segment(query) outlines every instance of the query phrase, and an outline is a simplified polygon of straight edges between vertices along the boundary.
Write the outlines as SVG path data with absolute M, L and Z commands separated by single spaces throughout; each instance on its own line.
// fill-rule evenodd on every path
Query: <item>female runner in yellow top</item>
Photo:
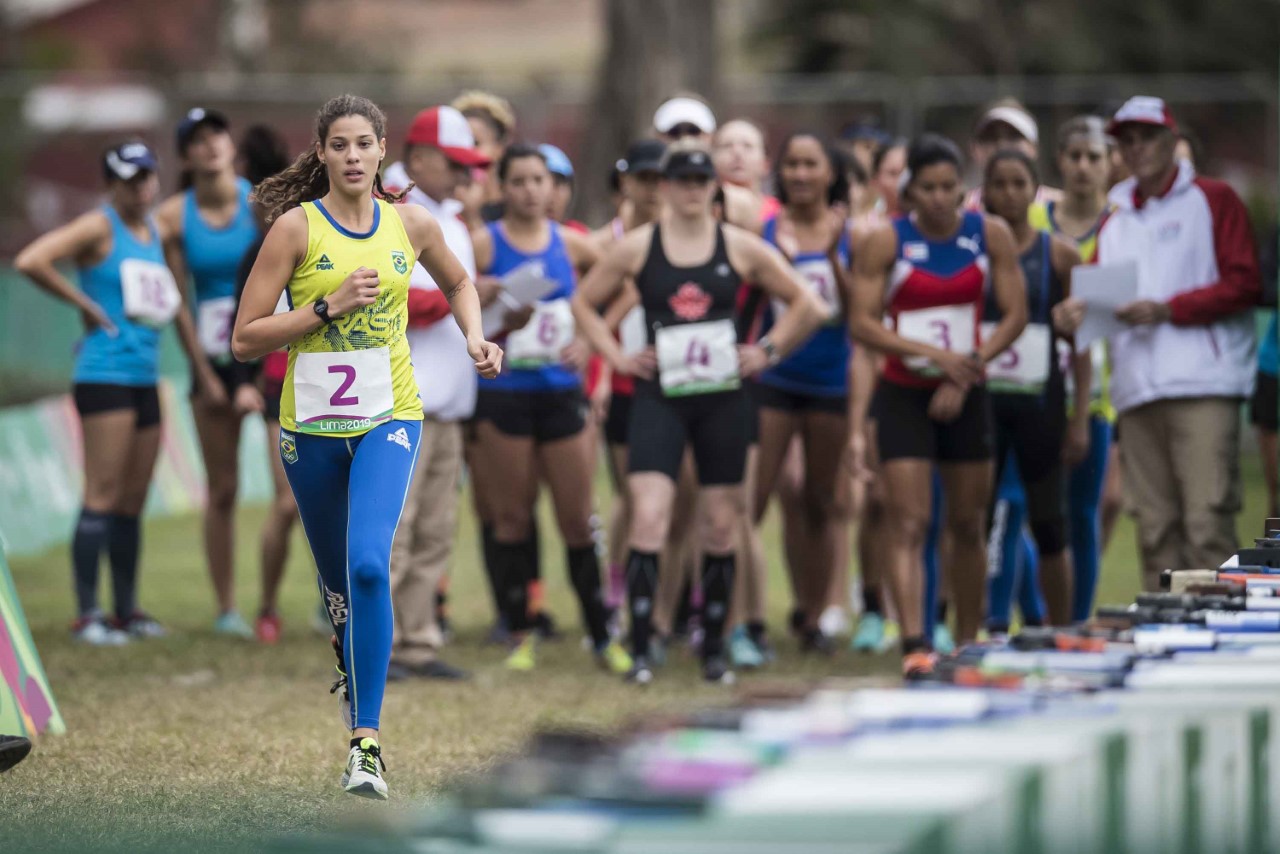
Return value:
M 346 95 L 328 101 L 317 115 L 315 145 L 283 173 L 262 183 L 256 193 L 271 226 L 245 288 L 231 342 L 236 358 L 247 361 L 287 345 L 290 359 L 281 401 L 280 452 L 319 571 L 321 589 L 335 633 L 344 719 L 353 736 L 342 786 L 352 794 L 381 799 L 388 797 L 377 737 L 393 629 L 389 579 L 390 549 L 416 458 L 423 414 L 405 335 L 409 274 L 417 259 L 444 289 L 480 375 L 493 378 L 501 368 L 502 350 L 482 337 L 480 306 L 472 281 L 446 246 L 438 223 L 422 207 L 389 204 L 398 199 L 384 191 L 377 171 L 385 153 L 385 117 L 376 105 L 364 98 Z

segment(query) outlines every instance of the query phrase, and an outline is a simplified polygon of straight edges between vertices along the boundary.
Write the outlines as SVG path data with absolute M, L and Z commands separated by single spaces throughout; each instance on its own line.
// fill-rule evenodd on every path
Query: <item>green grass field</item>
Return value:
M 295 540 L 283 596 L 284 640 L 273 648 L 213 636 L 211 593 L 204 571 L 198 518 L 151 521 L 146 528 L 141 602 L 172 630 L 172 637 L 113 650 L 83 648 L 70 642 L 71 593 L 66 549 L 12 562 L 16 583 L 69 732 L 42 739 L 28 761 L 0 779 L 0 851 L 66 850 L 251 851 L 273 835 L 315 831 L 347 816 L 385 815 L 388 808 L 348 797 L 337 788 L 347 740 L 328 689 L 333 671 L 328 643 L 307 626 L 316 599 L 311 558 L 300 535 Z M 476 674 L 469 684 L 392 684 L 382 716 L 394 810 L 427 803 L 459 775 L 484 769 L 542 727 L 571 727 L 608 732 L 644 715 L 728 701 L 733 693 L 701 684 L 694 661 L 680 655 L 647 691 L 630 688 L 595 669 L 577 639 L 575 612 L 556 539 L 544 537 L 544 571 L 551 606 L 570 636 L 543 648 L 538 670 L 532 675 L 508 674 L 501 666 L 502 652 L 479 642 L 490 620 L 487 590 L 478 565 L 474 521 L 464 512 L 455 556 L 451 605 L 459 635 L 446 657 Z M 888 678 L 896 661 L 841 652 L 831 659 L 800 658 L 782 632 L 789 599 L 780 562 L 776 519 L 771 518 L 765 531 L 771 564 L 771 621 L 782 655 L 772 669 L 742 679 L 744 686 L 764 680 L 806 683 L 831 676 Z M 1132 525 L 1124 519 L 1105 558 L 1100 601 L 1129 602 L 1138 585 Z M 239 603 L 246 616 L 256 614 L 258 509 L 248 506 L 240 512 Z M 1247 498 L 1239 529 L 1249 538 L 1260 525 L 1265 502 L 1257 460 L 1246 459 Z M 544 507 L 545 532 L 554 529 Z

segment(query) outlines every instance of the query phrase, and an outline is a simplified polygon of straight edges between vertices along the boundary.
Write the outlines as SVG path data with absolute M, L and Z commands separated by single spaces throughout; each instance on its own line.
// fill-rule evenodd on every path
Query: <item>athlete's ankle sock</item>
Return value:
M 875 614 L 881 614 L 882 608 L 880 590 L 878 585 L 864 585 L 862 590 L 863 608 L 864 613 Z
M 766 639 L 767 630 L 766 625 L 763 621 L 748 621 L 746 625 L 747 634 L 751 641 L 759 647 Z
M 137 609 L 136 592 L 137 571 L 140 546 L 140 525 L 138 516 L 114 515 L 111 519 L 108 540 L 108 551 L 112 577 L 116 617 L 122 622 L 127 621 Z
M 607 616 L 603 600 L 599 563 L 594 544 L 585 546 L 567 549 L 567 562 L 571 581 L 580 604 L 583 621 L 591 637 L 595 649 L 601 650 L 608 642 Z
M 365 738 L 370 738 L 377 744 L 378 742 L 376 738 L 368 736 L 364 736 L 359 738 L 353 737 L 350 741 L 350 747 L 353 748 L 362 747 L 362 743 Z
M 494 548 L 495 540 L 492 526 L 487 524 L 481 524 L 481 537 L 482 555 L 486 576 L 489 584 L 495 611 L 501 619 L 505 619 L 504 591 L 497 570 L 497 561 L 494 555 Z
M 903 637 L 901 642 L 902 652 L 904 656 L 916 652 L 928 651 L 932 648 L 928 639 L 923 637 Z
M 111 517 L 107 514 L 83 509 L 78 520 L 72 543 L 73 580 L 79 616 L 83 616 L 97 609 L 97 586 L 100 556 L 108 542 Z
M 523 632 L 529 629 L 527 551 L 524 543 L 502 543 L 495 540 L 492 547 L 494 559 L 495 576 L 501 591 L 502 612 L 510 632 Z
M 627 596 L 629 605 L 632 654 L 637 657 L 648 656 L 652 627 L 652 609 L 659 567 L 659 559 L 657 553 L 631 549 L 627 565 Z
M 725 629 L 734 582 L 736 563 L 735 556 L 732 552 L 726 555 L 705 554 L 703 559 L 702 586 L 704 597 L 703 621 L 704 635 L 702 650 L 704 659 L 723 653 Z

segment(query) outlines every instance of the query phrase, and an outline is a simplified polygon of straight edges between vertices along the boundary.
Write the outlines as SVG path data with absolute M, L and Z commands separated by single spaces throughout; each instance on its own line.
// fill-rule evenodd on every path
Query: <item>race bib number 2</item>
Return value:
M 659 329 L 655 339 L 660 381 L 664 394 L 669 397 L 684 396 L 732 390 L 740 386 L 736 331 L 731 320 L 716 321 L 669 326 Z
M 234 325 L 236 304 L 233 296 L 202 301 L 199 305 L 197 316 L 197 331 L 202 349 L 209 357 L 218 360 L 225 360 L 230 356 L 232 330 Z
M 949 352 L 967 354 L 976 348 L 976 328 L 974 307 L 966 305 L 954 305 L 914 310 L 901 312 L 897 317 L 896 331 L 904 338 Z M 903 363 L 917 375 L 936 377 L 942 374 L 927 357 L 912 356 L 904 358 Z
M 297 432 L 320 434 L 364 431 L 392 419 L 394 408 L 394 392 L 390 367 L 390 353 L 386 347 L 365 350 L 329 353 L 298 353 L 294 367 L 294 392 Z

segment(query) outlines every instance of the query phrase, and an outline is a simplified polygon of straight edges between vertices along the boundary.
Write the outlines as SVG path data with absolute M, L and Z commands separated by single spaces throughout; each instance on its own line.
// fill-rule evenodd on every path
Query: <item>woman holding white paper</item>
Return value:
M 141 542 L 139 520 L 159 449 L 161 412 L 157 389 L 159 331 L 176 317 L 183 301 L 165 261 L 162 247 L 166 234 L 150 214 L 159 190 L 154 153 L 139 141 L 113 147 L 104 154 L 103 166 L 109 193 L 108 203 L 37 239 L 18 254 L 14 267 L 37 285 L 80 311 L 85 329 L 73 375 L 73 397 L 81 419 L 84 467 L 84 501 L 72 542 L 73 576 L 78 609 L 72 631 L 77 640 L 97 647 L 128 643 L 129 637 L 153 637 L 164 633 L 159 625 L 136 605 L 137 568 Z M 108 621 L 97 605 L 98 568 L 103 551 L 109 555 L 115 601 L 115 619 Z M 72 261 L 78 269 L 79 288 L 58 271 L 59 262 Z
M 913 676 L 931 673 L 937 661 L 923 626 L 923 546 L 930 517 L 933 468 L 937 465 L 946 493 L 946 523 L 953 539 L 951 575 L 959 640 L 974 640 L 983 617 L 986 559 L 986 511 L 992 495 L 992 445 L 990 405 L 984 382 L 985 367 L 1019 337 L 1026 323 L 1025 285 L 1010 229 L 999 219 L 961 210 L 961 156 L 953 141 L 928 133 L 913 142 L 907 156 L 913 213 L 870 231 L 854 258 L 854 310 L 850 329 L 856 341 L 887 355 L 876 392 L 877 440 L 889 523 L 889 575 L 901 614 L 905 675 Z M 1003 316 L 985 340 L 979 339 L 978 320 L 989 287 Z M 870 384 L 855 376 L 851 406 L 854 424 L 863 423 L 871 397 Z
M 1087 352 L 1079 356 L 1067 348 L 1074 381 L 1074 407 L 1068 421 L 1066 383 L 1057 348 L 1062 339 L 1052 330 L 1052 309 L 1069 295 L 1071 269 L 1081 263 L 1078 251 L 1065 240 L 1036 229 L 1027 216 L 1040 182 L 1034 162 L 1019 150 L 1002 150 L 991 157 L 986 169 L 983 196 L 986 209 L 1007 222 L 1013 234 L 1027 288 L 1028 324 L 1018 340 L 987 367 L 987 383 L 992 392 L 996 454 L 996 483 L 1012 450 L 1026 496 L 1030 527 L 1039 552 L 1039 576 L 1051 624 L 1060 626 L 1072 623 L 1072 569 L 1067 537 L 1066 500 L 1066 470 L 1080 461 L 1088 450 L 1089 393 L 1091 368 Z M 1007 564 L 992 582 L 988 627 L 994 632 L 1007 632 L 1016 573 Z M 1002 315 L 990 293 L 985 303 L 982 328 L 986 338 Z
M 745 230 L 717 223 L 713 210 L 715 174 L 709 150 L 691 141 L 672 145 L 662 159 L 662 189 L 666 202 L 659 222 L 629 231 L 588 275 L 573 299 L 573 313 L 584 334 L 615 370 L 637 378 L 631 417 L 628 485 L 633 507 L 627 574 L 634 667 L 628 678 L 641 685 L 653 680 L 649 662 L 652 612 L 661 549 L 667 540 L 680 465 L 687 446 L 692 448 L 701 489 L 704 609 L 703 676 L 710 683 L 731 679 L 724 653 L 724 633 L 736 569 L 734 551 L 748 514 L 743 485 L 752 411 L 741 380 L 773 365 L 817 328 L 826 311 L 778 251 Z M 626 355 L 597 311 L 621 291 L 629 277 L 634 279 L 646 314 L 648 349 L 637 355 Z M 771 334 L 754 345 L 737 345 L 737 294 L 745 278 L 788 306 Z
M 532 541 L 534 512 L 540 479 L 547 482 L 566 549 L 568 570 L 595 653 L 603 666 L 619 674 L 628 671 L 632 662 L 620 645 L 610 639 L 592 528 L 591 435 L 586 429 L 581 375 L 590 351 L 577 335 L 570 303 L 577 275 L 594 265 L 598 252 L 590 238 L 550 220 L 546 214 L 551 177 L 543 154 L 533 146 L 515 145 L 508 148 L 497 166 L 504 206 L 504 217 L 472 233 L 478 271 L 497 277 L 535 275 L 556 281 L 556 287 L 539 301 L 529 322 L 505 338 L 508 369 L 495 379 L 480 381 L 474 422 L 475 440 L 473 459 L 476 485 L 493 522 L 493 541 L 489 546 L 496 581 L 502 591 L 504 616 L 514 645 L 506 665 L 522 672 L 534 668 L 536 636 L 530 631 L 529 587 L 535 576 L 537 553 Z

